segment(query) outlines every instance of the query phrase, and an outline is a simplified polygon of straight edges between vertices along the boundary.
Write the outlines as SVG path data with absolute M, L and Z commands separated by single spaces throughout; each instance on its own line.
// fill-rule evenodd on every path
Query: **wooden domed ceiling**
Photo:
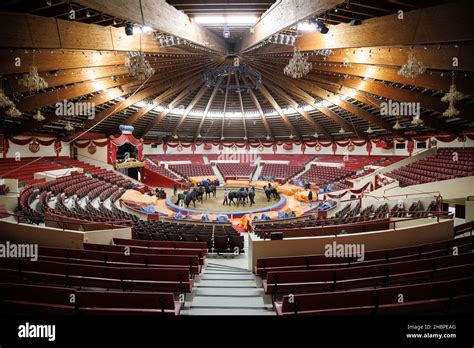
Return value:
M 473 93 L 474 47 L 474 31 L 470 17 L 471 1 L 378 1 L 364 0 L 342 1 L 302 1 L 299 8 L 289 8 L 293 1 L 245 0 L 213 1 L 181 0 L 126 0 L 28 1 L 11 0 L 0 3 L 0 67 L 3 93 L 14 102 L 22 116 L 14 118 L 6 114 L 6 108 L 0 108 L 0 132 L 13 136 L 24 132 L 69 134 L 88 131 L 115 135 L 120 124 L 133 124 L 137 136 L 155 139 L 164 138 L 226 140 L 257 139 L 326 139 L 407 136 L 423 133 L 444 133 L 460 135 L 473 127 L 474 115 Z M 277 35 L 291 36 L 312 66 L 310 73 L 298 79 L 287 76 L 282 71 L 293 55 L 294 46 Z M 130 53 L 142 50 L 156 72 L 143 82 L 131 76 L 125 64 Z M 423 124 L 414 126 L 410 115 L 386 115 L 381 113 L 382 102 L 419 102 Z M 261 75 L 261 84 L 254 81 L 255 77 L 236 72 L 221 75 L 210 85 L 202 77 L 214 69 L 233 64 L 235 56 L 241 63 Z M 95 118 L 77 114 L 58 115 L 56 103 L 64 101 L 95 103 Z M 198 16 L 240 16 L 256 16 L 257 22 L 244 25 L 198 23 Z M 37 67 L 40 75 L 49 85 L 45 89 L 31 91 L 17 82 L 33 66 Z M 450 90 L 453 70 L 455 86 L 465 96 L 454 104 L 460 114 L 449 118 L 442 115 L 449 105 L 440 99 Z M 406 63 L 410 52 L 425 66 L 426 72 L 412 79 L 396 73 Z M 320 18 L 330 30 L 327 34 L 300 30 L 296 23 L 309 19 Z M 135 25 L 135 35 L 124 35 L 128 22 Z M 39 110 L 45 119 L 40 121 L 33 119 Z M 75 129 L 68 132 L 64 128 L 67 122 Z M 228 38 L 223 37 L 223 29 L 231 31 Z M 393 128 L 398 121 L 402 129 Z M 241 84 L 241 89 L 229 88 Z

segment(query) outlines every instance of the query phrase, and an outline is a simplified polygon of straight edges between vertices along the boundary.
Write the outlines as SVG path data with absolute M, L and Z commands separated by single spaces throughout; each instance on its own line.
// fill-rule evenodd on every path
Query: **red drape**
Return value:
M 77 141 L 74 145 L 79 148 L 86 148 L 92 144 L 93 144 L 98 147 L 103 147 L 107 146 L 109 141 L 107 140 L 103 141 L 89 141 L 82 143 L 77 143 Z

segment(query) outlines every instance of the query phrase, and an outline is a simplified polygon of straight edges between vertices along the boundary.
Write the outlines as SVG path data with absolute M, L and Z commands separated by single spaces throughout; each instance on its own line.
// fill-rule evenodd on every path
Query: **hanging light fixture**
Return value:
M 319 136 L 319 135 L 316 131 L 313 135 L 314 138 L 318 138 Z
M 292 135 L 291 133 L 289 136 L 289 139 L 293 139 L 294 137 L 293 133 Z
M 458 91 L 454 82 L 454 71 L 452 71 L 452 82 L 450 86 L 449 92 L 442 97 L 440 101 L 448 103 L 448 109 L 445 110 L 442 115 L 445 117 L 453 117 L 459 115 L 460 111 L 455 108 L 455 103 L 459 101 L 465 97 L 464 94 Z
M 271 139 L 270 135 L 267 135 L 266 138 L 266 140 L 270 140 Z
M 4 94 L 4 90 L 2 89 L 0 89 L 0 107 L 10 107 L 14 105 L 13 101 L 8 97 Z
M 405 128 L 399 123 L 398 118 L 394 126 L 393 125 L 393 129 L 398 130 Z
M 341 129 L 339 131 L 340 135 L 341 134 L 345 133 L 345 131 L 342 126 Z
M 27 87 L 30 92 L 32 91 L 36 91 L 37 92 L 48 87 L 48 83 L 43 79 L 45 78 L 40 77 L 38 73 L 37 67 L 33 66 L 29 69 L 29 74 L 24 74 L 23 77 L 18 80 L 18 84 Z
M 64 128 L 67 131 L 73 131 L 74 129 L 74 128 L 69 121 L 67 121 Z
M 7 115 L 13 118 L 17 118 L 21 116 L 23 114 L 16 108 L 17 107 L 13 105 L 4 113 Z
M 366 131 L 367 134 L 371 134 L 375 132 L 374 131 L 371 127 L 369 123 L 369 126 L 367 130 Z
M 140 81 L 142 81 L 154 75 L 155 71 L 154 69 L 145 58 L 143 52 L 139 52 L 139 54 L 132 57 L 128 59 L 126 63 L 126 67 L 129 71 L 130 75 L 136 78 Z
M 39 122 L 46 120 L 44 119 L 46 118 L 42 115 L 40 110 L 38 109 L 36 113 L 33 117 L 33 119 Z
M 415 57 L 413 50 L 410 50 L 407 63 L 402 66 L 401 67 L 398 71 L 398 75 L 402 75 L 403 77 L 413 79 L 418 76 L 422 74 L 426 71 L 426 69 L 421 61 L 418 61 Z
M 304 57 L 304 56 L 295 45 L 293 56 L 290 60 L 288 64 L 284 69 L 284 73 L 288 76 L 295 78 L 300 78 L 308 74 L 311 70 L 312 64 L 308 62 L 308 57 Z
M 416 125 L 414 126 L 419 126 L 423 124 L 423 120 L 419 117 L 421 116 L 416 116 L 416 118 L 415 116 L 411 122 L 411 124 Z

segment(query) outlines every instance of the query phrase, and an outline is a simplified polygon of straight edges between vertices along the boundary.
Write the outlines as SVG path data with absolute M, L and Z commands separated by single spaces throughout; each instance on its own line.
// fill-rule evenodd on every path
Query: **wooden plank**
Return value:
M 377 46 L 420 45 L 442 42 L 455 42 L 470 41 L 474 39 L 474 28 L 471 14 L 472 4 L 471 0 L 458 1 L 412 11 L 405 12 L 403 19 L 399 19 L 397 14 L 376 18 L 368 19 L 358 26 L 352 26 L 348 24 L 340 24 L 336 26 L 331 26 L 329 33 L 325 35 L 318 33 L 306 33 L 299 39 L 299 48 L 304 51 L 322 49 Z
M 345 1 L 337 0 L 280 0 L 263 14 L 260 19 L 254 27 L 252 32 L 248 33 L 237 46 L 236 52 L 241 52 L 246 50 L 284 29 L 313 16 L 324 12 Z
M 167 3 L 165 0 L 116 0 L 112 1 L 100 0 L 76 0 L 75 2 L 81 5 L 112 16 L 150 27 L 156 30 L 180 37 L 194 43 L 208 48 L 212 50 L 224 53 L 227 51 L 224 40 L 193 21 L 185 14 Z M 141 3 L 143 12 L 141 10 L 140 5 Z
M 83 49 L 106 50 L 114 50 L 110 29 L 110 28 L 97 25 L 88 24 L 63 20 L 58 20 L 57 23 L 62 47 L 70 49 Z

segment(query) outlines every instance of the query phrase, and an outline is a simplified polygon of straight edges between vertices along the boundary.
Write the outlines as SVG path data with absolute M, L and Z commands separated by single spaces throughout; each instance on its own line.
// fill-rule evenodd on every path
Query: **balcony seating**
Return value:
M 207 165 L 201 164 L 203 165 L 191 164 L 184 164 L 180 165 L 170 165 L 169 168 L 173 171 L 174 171 L 180 175 L 187 178 L 191 177 L 204 176 L 213 176 L 215 175 L 211 165 Z
M 250 180 L 254 172 L 255 172 L 256 166 L 245 163 L 217 163 L 217 167 L 223 176 L 225 180 L 232 179 L 241 179 Z
M 168 170 L 168 169 L 161 165 L 156 165 L 149 162 L 145 162 L 145 167 L 151 171 L 152 171 L 163 176 L 175 181 L 182 180 L 176 174 Z
M 263 163 L 262 170 L 260 174 L 260 178 L 264 180 L 278 180 L 282 182 L 286 182 L 292 177 L 296 175 L 301 172 L 304 168 L 304 166 L 297 166 L 282 164 Z
M 407 186 L 444 180 L 452 179 L 474 175 L 474 148 L 441 148 L 434 154 L 425 158 L 385 174 L 389 177 L 399 181 L 400 186 Z

